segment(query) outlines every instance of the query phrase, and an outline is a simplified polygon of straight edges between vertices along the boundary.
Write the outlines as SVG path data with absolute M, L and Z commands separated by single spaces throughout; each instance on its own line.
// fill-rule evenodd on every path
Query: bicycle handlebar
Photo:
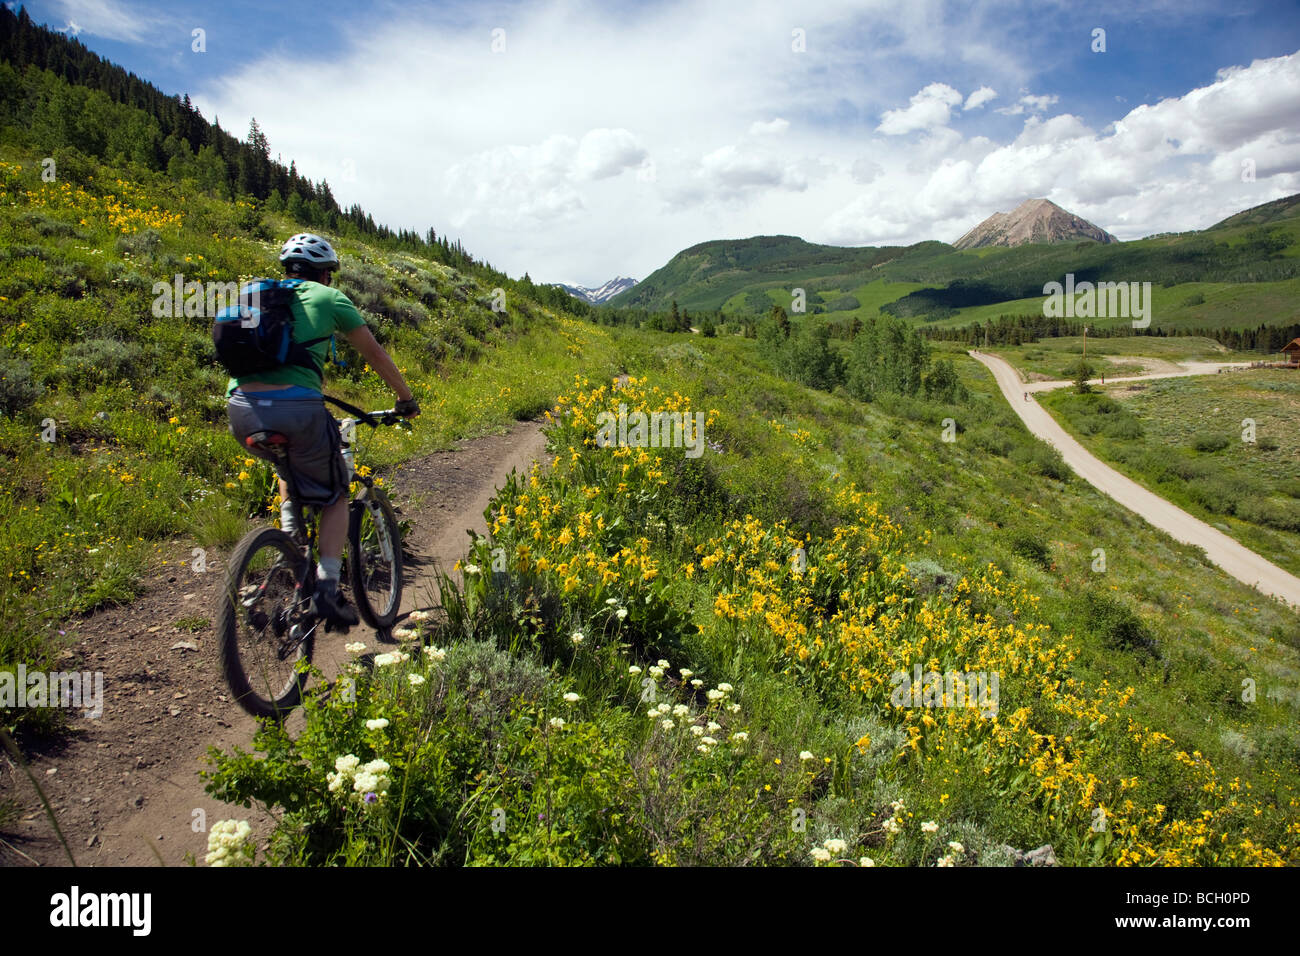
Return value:
M 393 408 L 369 412 L 343 401 L 324 394 L 323 399 L 355 417 L 357 421 L 368 425 L 374 429 L 382 425 L 397 425 L 408 420 L 397 414 Z

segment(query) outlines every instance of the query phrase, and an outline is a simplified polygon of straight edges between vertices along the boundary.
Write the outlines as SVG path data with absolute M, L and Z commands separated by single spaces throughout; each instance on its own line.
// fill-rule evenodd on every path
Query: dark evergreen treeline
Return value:
M 747 333 L 752 338 L 755 320 L 729 316 L 718 310 L 704 310 L 690 312 L 673 301 L 669 310 L 653 310 L 642 307 L 593 306 L 574 299 L 587 309 L 586 313 L 597 324 L 626 326 L 666 332 L 690 332 L 693 327 L 698 329 L 703 336 L 712 337 L 732 327 L 738 331 L 749 329 Z
M 1213 338 L 1231 349 L 1246 351 L 1257 351 L 1267 353 L 1279 352 L 1283 346 L 1300 336 L 1300 321 L 1286 325 L 1261 325 L 1254 329 L 1233 329 L 1217 328 L 1179 329 L 1178 334 Z
M 325 179 L 315 182 L 299 174 L 292 159 L 287 167 L 271 155 L 268 139 L 253 120 L 247 140 L 241 141 L 214 122 L 209 123 L 192 105 L 188 96 L 168 96 L 156 87 L 90 51 L 79 41 L 34 23 L 26 12 L 0 6 L 0 126 L 6 141 L 50 151 L 58 160 L 58 150 L 75 165 L 79 154 L 108 162 L 135 163 L 179 181 L 192 179 L 204 190 L 227 199 L 244 196 L 263 201 L 269 211 L 286 211 L 298 223 L 333 234 L 357 236 L 391 249 L 410 251 L 463 270 L 484 271 L 501 283 L 508 278 L 472 256 L 461 246 L 429 228 L 425 234 L 379 224 L 357 204 L 342 210 Z
M 1167 332 L 1159 327 L 1138 330 L 1126 325 L 1099 328 L 1083 321 L 1044 316 L 1040 313 L 1016 315 L 1000 315 L 996 321 L 981 323 L 975 322 L 963 327 L 937 328 L 923 326 L 923 335 L 932 340 L 960 342 L 969 346 L 1030 344 L 1045 338 L 1082 336 L 1085 324 L 1089 325 L 1089 336 L 1103 338 L 1145 335 L 1159 337 L 1172 336 L 1199 336 L 1213 339 L 1234 350 L 1257 351 L 1268 353 L 1280 351 L 1281 347 L 1300 335 L 1300 323 L 1285 325 L 1261 325 L 1254 329 L 1206 328 L 1179 328 Z

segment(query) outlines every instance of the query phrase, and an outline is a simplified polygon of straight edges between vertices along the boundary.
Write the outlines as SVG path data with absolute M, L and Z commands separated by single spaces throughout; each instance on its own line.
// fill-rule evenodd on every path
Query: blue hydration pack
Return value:
M 309 351 L 309 347 L 333 336 L 324 336 L 298 343 L 293 337 L 293 316 L 291 307 L 296 289 L 303 279 L 253 279 L 241 288 L 239 303 L 220 310 L 214 320 L 212 334 L 218 359 L 231 376 L 236 378 L 270 371 L 289 365 L 308 367 L 323 377 L 323 368 L 318 358 Z

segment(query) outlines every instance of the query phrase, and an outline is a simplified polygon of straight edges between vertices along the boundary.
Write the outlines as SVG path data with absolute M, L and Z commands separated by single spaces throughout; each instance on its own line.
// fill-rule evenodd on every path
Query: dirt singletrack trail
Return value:
M 1033 434 L 1056 448 L 1073 471 L 1089 483 L 1176 540 L 1203 549 L 1207 558 L 1231 576 L 1266 595 L 1278 598 L 1300 611 L 1300 579 L 1243 546 L 1234 539 L 1190 514 L 1107 465 L 1090 453 L 1074 438 L 1032 397 L 1027 401 L 1024 393 L 1045 390 L 1040 386 L 1061 387 L 1064 383 L 1039 383 L 1038 390 L 1024 383 L 1014 367 L 999 356 L 973 351 L 971 355 L 991 370 L 1004 397 Z M 1189 370 L 1179 374 L 1206 374 L 1214 371 L 1214 363 L 1196 363 Z M 1112 382 L 1145 380 L 1172 377 L 1170 373 L 1158 373 Z
M 208 747 L 250 749 L 256 722 L 231 701 L 218 667 L 214 626 L 216 597 L 230 548 L 209 556 L 206 574 L 191 571 L 191 541 L 172 540 L 164 564 L 151 570 L 135 603 L 64 623 L 73 650 L 59 666 L 104 673 L 104 713 L 96 720 L 70 715 L 70 732 L 60 743 L 27 754 L 31 768 L 54 807 L 56 817 L 78 866 L 182 865 L 190 853 L 202 864 L 210 825 L 225 818 L 248 819 L 261 842 L 275 821 L 259 810 L 225 805 L 205 794 L 198 774 Z M 403 542 L 407 560 L 401 612 L 436 606 L 439 598 L 433 575 L 435 567 L 449 572 L 470 546 L 468 531 L 486 532 L 483 511 L 512 469 L 524 473 L 546 453 L 539 422 L 518 422 L 504 434 L 487 436 L 409 461 L 389 475 L 387 486 L 401 518 L 412 522 Z M 0 800 L 17 802 L 20 816 L 0 833 L 0 866 L 67 865 L 69 861 L 26 774 L 0 753 Z M 363 623 L 346 635 L 319 633 L 313 661 L 330 677 L 350 659 L 343 644 L 357 640 L 382 650 L 373 631 Z M 303 726 L 300 711 L 286 724 L 293 733 Z M 185 620 L 207 622 L 193 631 L 175 626 Z

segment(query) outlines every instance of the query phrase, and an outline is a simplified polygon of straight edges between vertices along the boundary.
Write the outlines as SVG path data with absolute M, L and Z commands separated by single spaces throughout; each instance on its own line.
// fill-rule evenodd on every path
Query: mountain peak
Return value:
M 617 276 L 598 287 L 590 288 L 560 283 L 561 287 L 571 295 L 589 303 L 597 305 L 602 304 L 614 296 L 630 288 L 636 284 L 636 280 L 622 276 Z
M 1105 243 L 1118 241 L 1115 237 L 1045 198 L 1034 198 L 1025 200 L 1008 213 L 996 212 L 964 235 L 953 244 L 956 249 L 965 249 L 992 246 L 1015 246 L 1032 243 L 1051 243 L 1087 239 Z

